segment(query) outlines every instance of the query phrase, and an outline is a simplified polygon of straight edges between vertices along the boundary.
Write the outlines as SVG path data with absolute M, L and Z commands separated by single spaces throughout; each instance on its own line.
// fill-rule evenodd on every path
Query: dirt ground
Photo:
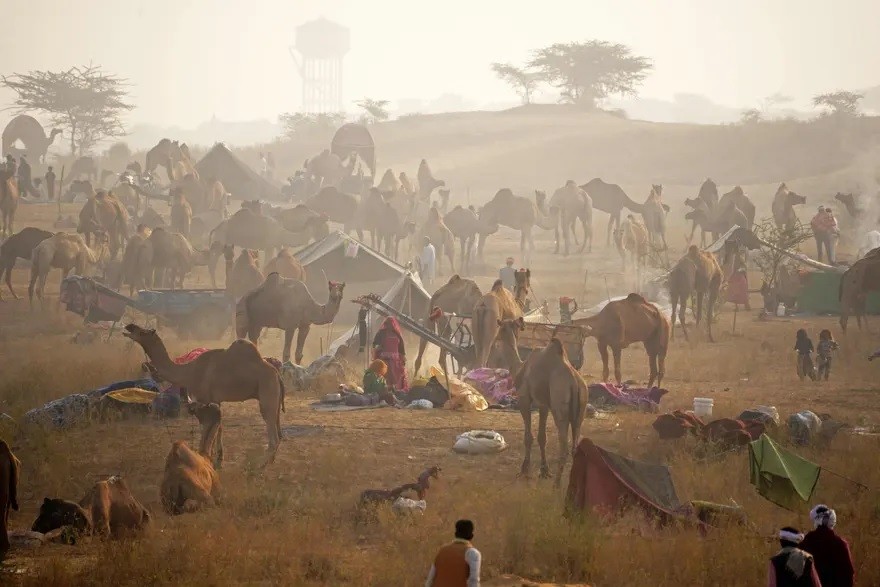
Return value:
M 282 422 L 286 435 L 275 464 L 261 472 L 266 436 L 255 402 L 224 405 L 225 461 L 221 474 L 225 495 L 221 508 L 172 518 L 162 513 L 158 496 L 165 456 L 173 440 L 198 441 L 196 420 L 100 422 L 65 432 L 27 430 L 11 443 L 23 466 L 18 511 L 10 519 L 11 529 L 29 529 L 44 496 L 78 499 L 93 482 L 111 474 L 123 474 L 139 499 L 153 512 L 155 523 L 143 538 L 111 542 L 88 540 L 74 546 L 51 545 L 13 550 L 0 569 L 0 583 L 28 585 L 421 585 L 436 548 L 450 538 L 455 519 L 473 518 L 486 579 L 510 573 L 540 581 L 587 582 L 592 585 L 756 585 L 765 578 L 767 558 L 776 551 L 772 532 L 786 523 L 809 529 L 809 505 L 790 513 L 761 499 L 749 484 L 746 451 L 734 452 L 709 461 L 696 460 L 691 442 L 658 442 L 650 414 L 618 412 L 605 419 L 587 420 L 582 432 L 601 446 L 634 458 L 670 464 L 680 500 L 735 501 L 743 506 L 756 529 L 727 528 L 702 536 L 683 528 L 654 529 L 633 513 L 613 521 L 591 518 L 574 524 L 561 517 L 563 492 L 549 482 L 517 478 L 522 457 L 522 422 L 518 413 L 491 411 L 476 413 L 382 409 L 337 413 L 313 412 L 308 405 L 328 389 L 288 395 Z M 690 343 L 677 337 L 669 351 L 662 409 L 690 408 L 695 395 L 715 399 L 715 416 L 733 416 L 753 405 L 775 405 L 783 417 L 801 409 L 825 412 L 859 427 L 880 423 L 876 365 L 864 359 L 875 347 L 877 337 L 855 331 L 840 339 L 841 349 L 829 383 L 799 383 L 794 371 L 794 331 L 804 326 L 815 340 L 821 327 L 840 333 L 834 317 L 796 317 L 758 321 L 756 311 L 739 311 L 734 332 L 732 306 L 726 305 L 715 326 L 716 344 L 693 328 Z M 82 320 L 57 308 L 58 276 L 52 276 L 46 308 L 29 310 L 27 299 L 14 300 L 4 291 L 0 310 L 0 410 L 15 418 L 49 400 L 134 376 L 143 357 L 141 349 L 118 335 L 87 346 L 69 343 Z M 828 503 L 838 511 L 839 531 L 851 541 L 860 585 L 880 585 L 880 472 L 875 466 L 879 437 L 841 434 L 828 449 L 801 449 L 801 454 L 833 471 L 823 473 L 813 501 Z M 631 290 L 636 276 L 621 269 L 619 256 L 604 245 L 606 215 L 596 213 L 594 253 L 566 258 L 552 254 L 552 236 L 541 233 L 531 267 L 536 298 L 555 308 L 559 295 L 575 296 L 583 308 Z M 355 508 L 359 493 L 366 488 L 386 488 L 413 481 L 424 468 L 440 464 L 441 478 L 430 489 L 426 514 L 408 520 L 380 510 L 375 520 L 365 520 Z M 471 429 L 493 429 L 504 435 L 510 449 L 492 456 L 461 456 L 450 450 L 458 434 Z M 489 240 L 486 271 L 476 279 L 485 288 L 508 253 L 517 256 L 518 236 L 504 231 Z M 644 382 L 649 371 L 643 349 L 636 344 L 623 353 L 623 377 Z M 50 227 L 58 213 L 53 206 L 21 206 L 16 225 Z M 602 374 L 595 343 L 588 340 L 583 375 L 592 382 Z M 218 346 L 218 341 L 183 341 L 162 330 L 173 356 L 197 346 Z M 678 222 L 669 227 L 674 258 L 682 253 L 684 225 Z M 329 337 L 313 329 L 305 359 L 313 359 Z M 280 356 L 281 338 L 271 334 L 260 346 L 265 356 Z M 16 291 L 26 297 L 28 270 L 22 264 L 13 272 Z M 552 466 L 558 456 L 552 423 L 547 447 Z M 192 284 L 207 287 L 204 274 Z M 63 211 L 76 217 L 76 206 Z M 844 477 L 869 487 L 865 491 Z

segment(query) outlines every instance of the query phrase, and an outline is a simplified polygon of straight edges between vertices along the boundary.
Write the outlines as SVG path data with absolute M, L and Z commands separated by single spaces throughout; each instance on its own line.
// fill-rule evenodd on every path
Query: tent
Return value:
M 201 177 L 206 179 L 211 177 L 219 179 L 232 198 L 242 200 L 278 200 L 282 198 L 280 189 L 264 178 L 239 159 L 222 143 L 218 143 L 194 166 Z
M 750 482 L 764 498 L 784 508 L 792 510 L 810 499 L 816 486 L 821 470 L 819 466 L 779 446 L 763 433 L 759 439 L 749 443 Z
M 817 271 L 801 273 L 800 280 L 801 287 L 797 300 L 797 310 L 818 314 L 840 314 L 840 286 L 843 276 L 838 273 Z M 866 313 L 873 315 L 880 314 L 880 292 L 870 290 L 866 297 Z
M 637 506 L 653 517 L 659 517 L 665 521 L 679 517 L 681 505 L 675 490 L 669 469 L 664 465 L 651 464 L 630 459 L 603 449 L 596 445 L 588 438 L 584 438 L 578 445 L 571 470 L 567 495 L 567 505 L 574 510 L 595 509 L 607 512 L 616 512 L 627 506 Z

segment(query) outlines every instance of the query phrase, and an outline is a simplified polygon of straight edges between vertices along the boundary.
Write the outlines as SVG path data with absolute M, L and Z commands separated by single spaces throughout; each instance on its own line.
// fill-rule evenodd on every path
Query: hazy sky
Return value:
M 365 96 L 379 99 L 430 98 L 455 92 L 478 104 L 517 98 L 488 71 L 491 61 L 525 61 L 533 48 L 556 42 L 596 38 L 629 44 L 636 53 L 653 58 L 656 69 L 643 86 L 643 96 L 667 98 L 678 92 L 700 93 L 726 105 L 753 106 L 764 96 L 780 91 L 797 97 L 803 105 L 816 92 L 838 89 L 855 89 L 880 84 L 880 1 L 867 0 L 543 0 L 539 2 L 502 0 L 371 0 L 7 0 L 2 9 L 4 20 L 11 23 L 0 36 L 0 73 L 33 69 L 58 69 L 91 61 L 129 79 L 136 108 L 129 121 L 193 126 L 215 115 L 225 120 L 275 119 L 279 112 L 297 110 L 301 103 L 300 82 L 288 51 L 297 25 L 322 15 L 350 28 L 352 49 L 345 60 L 345 98 L 348 103 Z M 11 96 L 0 89 L 0 103 L 9 103 Z

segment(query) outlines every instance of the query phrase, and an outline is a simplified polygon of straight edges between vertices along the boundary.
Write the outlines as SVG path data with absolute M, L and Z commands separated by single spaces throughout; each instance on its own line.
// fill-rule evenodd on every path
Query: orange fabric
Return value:
M 377 359 L 370 364 L 369 369 L 378 375 L 384 377 L 387 372 L 388 368 L 385 362 L 381 360 Z
M 470 571 L 469 566 L 465 559 L 465 553 L 471 546 L 467 541 L 454 541 L 442 547 L 438 552 L 434 560 L 435 574 L 433 587 L 466 587 Z

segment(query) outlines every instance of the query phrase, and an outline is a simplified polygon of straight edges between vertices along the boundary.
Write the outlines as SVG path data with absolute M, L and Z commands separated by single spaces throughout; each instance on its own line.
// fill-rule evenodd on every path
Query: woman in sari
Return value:
M 388 366 L 387 382 L 395 391 L 408 391 L 408 385 L 406 366 L 406 353 L 402 334 L 397 320 L 393 317 L 387 317 L 373 339 L 373 358 L 382 360 Z

